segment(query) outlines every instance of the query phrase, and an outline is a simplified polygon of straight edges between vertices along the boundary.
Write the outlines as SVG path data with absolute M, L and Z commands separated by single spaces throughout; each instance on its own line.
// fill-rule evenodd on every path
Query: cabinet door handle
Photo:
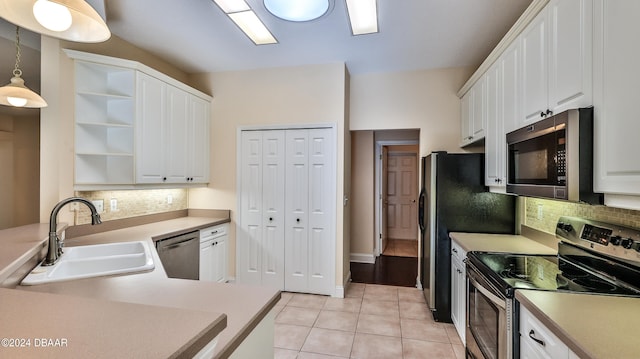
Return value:
M 456 248 L 454 248 L 453 247 L 452 252 L 457 253 L 458 253 L 458 252 Z
M 547 108 L 546 115 L 549 116 L 553 114 L 553 111 L 552 111 L 548 109 Z
M 545 112 L 543 111 L 541 111 L 540 116 L 542 118 L 546 117 L 545 116 Z
M 211 232 L 212 235 L 218 233 L 218 230 L 215 230 Z
M 529 336 L 530 338 L 542 346 L 545 346 L 545 342 L 542 340 L 538 339 L 535 337 L 535 333 L 533 329 L 531 331 L 530 329 Z

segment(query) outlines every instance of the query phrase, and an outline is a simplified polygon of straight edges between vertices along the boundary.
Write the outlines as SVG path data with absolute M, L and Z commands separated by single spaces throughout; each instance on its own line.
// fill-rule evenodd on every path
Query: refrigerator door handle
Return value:
M 418 213 L 418 221 L 421 232 L 425 230 L 425 218 L 424 220 L 425 212 L 425 200 L 426 192 L 424 188 L 422 188 L 419 196 Z

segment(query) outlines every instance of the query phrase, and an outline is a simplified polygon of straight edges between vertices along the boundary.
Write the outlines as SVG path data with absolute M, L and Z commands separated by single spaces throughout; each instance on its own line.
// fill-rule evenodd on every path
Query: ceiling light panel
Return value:
M 215 3 L 227 14 L 251 10 L 251 9 L 245 0 L 214 0 Z
M 270 13 L 279 18 L 290 21 L 301 22 L 317 19 L 327 13 L 330 7 L 330 3 L 329 0 L 307 0 L 303 1 L 297 0 L 264 0 L 265 7 Z
M 236 24 L 256 45 L 274 44 L 278 42 L 253 11 L 249 10 L 250 11 L 239 12 L 228 14 L 228 15 Z
M 374 33 L 378 33 L 377 8 L 376 0 L 346 0 L 347 7 L 353 35 L 360 35 Z

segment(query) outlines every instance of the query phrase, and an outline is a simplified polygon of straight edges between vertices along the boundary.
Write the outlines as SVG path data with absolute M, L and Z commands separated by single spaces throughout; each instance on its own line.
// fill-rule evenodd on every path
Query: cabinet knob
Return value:
M 269 220 L 270 222 L 273 221 L 273 217 L 269 217 Z
M 167 179 L 167 177 L 163 177 L 162 180 L 162 181 L 166 181 Z
M 296 221 L 298 224 L 300 222 L 300 218 L 297 218 Z

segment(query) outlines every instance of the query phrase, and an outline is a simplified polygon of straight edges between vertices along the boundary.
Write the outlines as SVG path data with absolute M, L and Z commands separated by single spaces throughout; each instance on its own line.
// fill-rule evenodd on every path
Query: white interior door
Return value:
M 309 131 L 309 184 L 308 241 L 308 270 L 309 276 L 308 291 L 312 293 L 325 294 L 332 294 L 334 290 L 335 276 L 335 245 L 336 241 L 335 234 L 336 197 L 335 162 L 335 143 L 332 129 L 314 129 Z
M 388 175 L 387 171 L 388 161 L 388 147 L 383 145 L 381 153 L 381 169 L 382 173 L 381 178 L 380 197 L 381 203 L 380 207 L 381 211 L 381 220 L 380 237 L 381 241 L 380 248 L 380 254 L 382 254 L 386 248 L 388 243 L 388 228 L 387 230 L 388 222 L 388 202 L 387 185 Z
M 262 170 L 263 161 L 262 156 L 263 147 L 262 138 L 262 133 L 258 131 L 242 131 L 241 136 L 241 172 L 240 213 L 240 230 L 237 234 L 238 241 L 237 256 L 237 279 L 239 283 L 261 285 L 262 281 L 262 244 L 263 228 L 262 224 L 263 214 L 262 195 L 263 191 Z
M 286 230 L 285 239 L 285 290 L 298 292 L 308 290 L 308 230 L 309 226 L 308 219 L 309 197 L 309 154 L 309 130 L 287 130 L 286 135 L 286 184 L 285 205 L 286 211 L 285 226 Z
M 285 199 L 285 132 L 281 130 L 272 131 L 263 131 L 263 167 L 262 186 L 263 214 L 262 219 L 264 226 L 261 248 L 262 252 L 262 284 L 268 286 L 284 290 L 284 249 Z
M 394 239 L 417 240 L 417 164 L 417 155 L 414 153 L 398 152 L 392 152 L 388 154 L 387 175 L 387 200 L 388 220 L 387 227 L 388 237 Z

